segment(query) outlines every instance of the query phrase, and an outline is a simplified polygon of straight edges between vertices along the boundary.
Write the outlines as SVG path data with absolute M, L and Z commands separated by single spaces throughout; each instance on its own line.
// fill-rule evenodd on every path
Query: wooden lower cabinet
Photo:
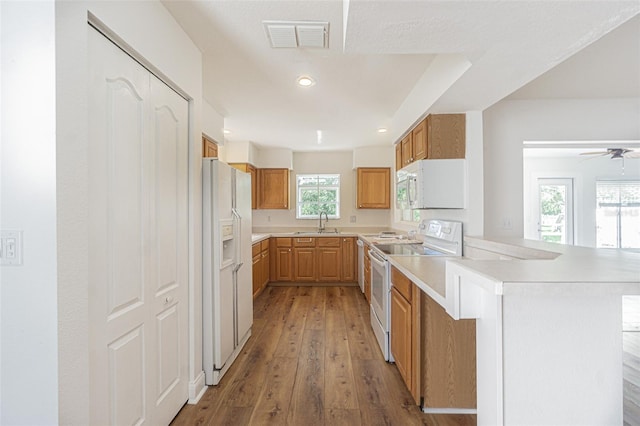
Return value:
M 438 303 L 421 290 L 396 268 L 392 266 L 391 275 L 392 288 L 391 295 L 391 352 L 401 375 L 417 404 L 422 400 L 423 408 L 443 410 L 468 409 L 476 408 L 476 373 L 475 320 L 453 320 Z
M 317 280 L 327 282 L 341 282 L 341 248 L 317 248 L 318 268 Z
M 404 298 L 397 290 L 396 288 L 392 288 L 391 293 L 391 350 L 396 365 L 408 388 L 411 389 L 412 385 L 411 377 L 412 371 L 411 355 L 412 333 L 412 308 L 411 303 Z
M 293 261 L 294 269 L 293 280 L 299 282 L 312 281 L 316 281 L 316 248 L 300 247 L 294 247 L 293 252 Z
M 273 237 L 271 241 L 270 280 L 282 282 L 294 281 L 299 282 L 357 282 L 357 250 L 355 237 L 297 237 L 291 238 Z
M 278 237 L 270 239 L 271 254 L 270 257 L 270 280 L 276 282 L 287 282 L 293 280 L 293 263 L 292 238 L 285 238 Z
M 252 271 L 253 293 L 254 298 L 265 288 L 269 281 L 270 277 L 269 241 L 270 240 L 263 240 L 263 241 L 252 244 L 252 253 L 253 257 L 252 264 Z
M 426 294 L 422 294 L 421 302 L 422 318 L 422 340 L 421 373 L 423 404 L 425 408 L 476 408 L 476 355 L 475 320 L 455 320 L 449 316 L 443 308 Z
M 356 237 L 342 237 L 342 244 L 341 267 L 342 270 L 341 281 L 346 282 L 358 282 L 358 268 Z
M 268 285 L 270 278 L 270 254 L 268 240 L 264 240 L 267 242 L 267 249 L 261 252 L 262 264 L 261 284 L 261 288 L 264 289 Z
M 370 304 L 371 298 L 371 264 L 369 256 L 368 257 L 369 247 L 365 244 L 364 251 L 364 293 L 366 301 Z
M 421 325 L 420 318 L 420 289 L 393 266 L 391 272 L 392 287 L 391 294 L 391 349 L 396 365 L 416 404 L 420 404 L 420 350 L 420 330 Z

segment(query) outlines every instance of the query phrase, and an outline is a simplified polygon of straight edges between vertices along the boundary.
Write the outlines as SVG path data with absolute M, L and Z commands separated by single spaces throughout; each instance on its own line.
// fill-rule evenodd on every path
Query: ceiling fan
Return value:
M 611 155 L 610 159 L 622 158 L 620 159 L 631 158 L 640 158 L 640 152 L 633 149 L 625 148 L 608 148 L 602 151 L 586 152 L 581 153 L 580 155 L 585 155 L 604 156 Z

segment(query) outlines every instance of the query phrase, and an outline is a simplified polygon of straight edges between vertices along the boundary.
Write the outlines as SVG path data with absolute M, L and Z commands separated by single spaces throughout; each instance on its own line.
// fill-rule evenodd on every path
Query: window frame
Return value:
M 336 214 L 327 214 L 328 219 L 340 219 L 341 215 L 340 208 L 340 200 L 341 174 L 337 173 L 302 173 L 296 175 L 296 219 L 305 220 L 309 219 L 316 220 L 318 219 L 320 213 L 312 215 L 302 215 L 302 206 L 307 205 L 321 204 L 320 202 L 302 202 L 302 191 L 313 189 L 315 186 L 307 185 L 300 185 L 300 179 L 303 178 L 311 179 L 315 178 L 317 183 L 315 188 L 319 195 L 321 189 L 335 191 L 336 193 L 336 202 L 321 202 L 324 204 L 335 204 L 336 208 Z M 323 177 L 337 178 L 337 185 L 320 185 L 320 178 Z

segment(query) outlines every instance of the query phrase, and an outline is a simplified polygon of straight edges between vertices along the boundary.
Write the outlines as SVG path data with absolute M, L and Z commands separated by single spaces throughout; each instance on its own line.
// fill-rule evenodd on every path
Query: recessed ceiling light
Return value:
M 314 85 L 316 83 L 315 82 L 311 77 L 307 76 L 300 76 L 297 80 L 298 85 L 302 86 L 303 87 L 309 87 Z
M 223 129 L 223 133 L 226 134 L 230 134 L 231 132 L 231 131 L 227 129 Z
M 381 127 L 382 128 L 378 128 L 377 131 L 379 133 L 385 133 L 387 132 L 387 128 Z

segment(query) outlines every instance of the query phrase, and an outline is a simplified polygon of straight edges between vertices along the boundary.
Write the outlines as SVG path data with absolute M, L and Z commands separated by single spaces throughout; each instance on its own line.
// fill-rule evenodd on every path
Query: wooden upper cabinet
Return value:
M 403 168 L 402 155 L 402 146 L 401 142 L 400 142 L 395 145 L 395 170 L 397 171 Z
M 257 209 L 289 209 L 289 194 L 290 190 L 289 169 L 258 169 L 258 178 Z
M 401 151 L 402 165 L 403 167 L 409 164 L 414 161 L 413 158 L 413 152 L 412 133 L 408 133 L 400 142 L 401 146 Z
M 427 124 L 427 158 L 432 159 L 440 159 L 465 158 L 466 132 L 466 118 L 465 114 L 437 114 L 435 115 L 429 115 L 426 120 Z
M 203 148 L 203 157 L 218 157 L 218 145 L 214 142 L 210 140 L 203 136 L 202 138 Z
M 423 159 L 442 159 L 465 158 L 466 132 L 466 114 L 430 114 L 406 135 L 396 146 L 396 171 L 415 161 Z
M 390 168 L 357 168 L 357 208 L 378 209 L 390 209 Z
M 248 171 L 251 176 L 251 183 L 252 187 L 251 192 L 251 201 L 252 209 L 258 209 L 258 195 L 257 197 L 259 184 L 258 181 L 258 173 L 257 169 L 253 166 L 249 164 Z
M 427 132 L 427 119 L 425 119 L 413 129 L 411 133 L 412 137 L 412 143 L 413 161 L 415 161 L 427 158 L 427 147 L 428 143 Z

